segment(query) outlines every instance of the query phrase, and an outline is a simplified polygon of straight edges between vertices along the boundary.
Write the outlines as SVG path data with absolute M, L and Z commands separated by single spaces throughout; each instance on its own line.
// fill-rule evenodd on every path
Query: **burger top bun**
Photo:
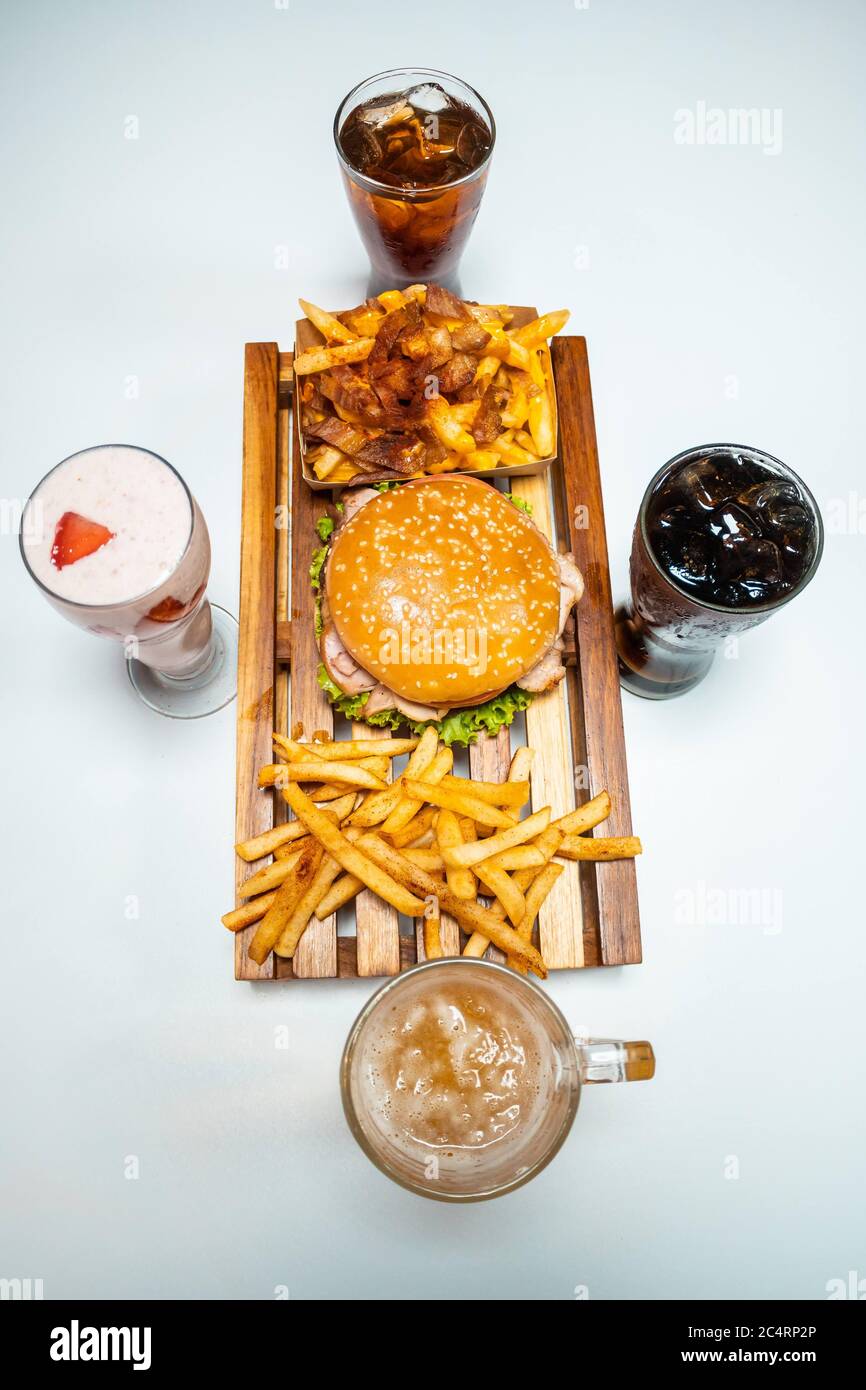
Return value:
M 473 705 L 506 688 L 536 664 L 557 637 L 560 584 L 556 557 L 550 545 L 529 517 L 489 484 L 470 477 L 444 476 L 412 481 L 380 494 L 361 507 L 337 532 L 331 546 L 325 578 L 329 612 L 341 640 L 355 661 L 401 697 L 422 704 Z

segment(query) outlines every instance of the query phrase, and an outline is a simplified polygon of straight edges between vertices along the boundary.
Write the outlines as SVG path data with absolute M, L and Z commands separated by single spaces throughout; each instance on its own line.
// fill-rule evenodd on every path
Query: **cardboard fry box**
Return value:
M 455 469 L 447 474 L 431 474 L 422 476 L 475 476 L 492 481 L 498 478 L 532 476 L 545 472 L 557 456 L 558 446 L 558 411 L 555 380 L 551 367 L 549 347 L 545 347 L 546 367 L 552 385 L 554 422 L 554 452 L 550 457 L 522 465 L 504 463 L 492 470 Z M 339 491 L 347 487 L 364 486 L 364 474 L 360 473 L 349 481 L 334 482 L 316 477 L 312 464 L 307 459 L 307 444 L 298 415 L 301 450 L 302 475 L 312 490 L 320 491 Z M 307 318 L 296 321 L 295 357 L 313 347 L 324 345 L 325 340 L 322 335 Z M 536 309 L 525 306 L 511 306 L 514 317 L 509 327 L 520 327 L 538 317 Z M 293 373 L 294 397 L 295 409 L 298 409 L 300 377 Z M 320 442 L 310 439 L 310 448 Z

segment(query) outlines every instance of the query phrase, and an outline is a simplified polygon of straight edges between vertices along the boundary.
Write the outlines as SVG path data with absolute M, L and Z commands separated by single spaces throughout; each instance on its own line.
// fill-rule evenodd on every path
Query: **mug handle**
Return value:
M 655 1075 L 655 1058 L 651 1045 L 645 1041 L 630 1042 L 607 1039 L 575 1039 L 579 1062 L 581 1082 L 585 1084 L 648 1080 Z

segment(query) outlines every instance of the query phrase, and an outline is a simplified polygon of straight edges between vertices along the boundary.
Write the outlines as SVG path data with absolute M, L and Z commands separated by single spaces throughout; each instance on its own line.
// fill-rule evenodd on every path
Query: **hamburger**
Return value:
M 319 533 L 327 543 L 315 558 L 311 575 L 318 592 L 319 682 L 335 706 L 349 718 L 396 729 L 406 723 L 415 730 L 434 722 L 446 743 L 468 743 L 480 732 L 494 734 L 538 694 L 564 678 L 562 632 L 570 610 L 583 593 L 583 581 L 571 555 L 558 555 L 525 511 L 489 484 L 463 475 L 412 480 L 380 491 L 363 487 L 347 493 L 337 518 L 323 519 Z

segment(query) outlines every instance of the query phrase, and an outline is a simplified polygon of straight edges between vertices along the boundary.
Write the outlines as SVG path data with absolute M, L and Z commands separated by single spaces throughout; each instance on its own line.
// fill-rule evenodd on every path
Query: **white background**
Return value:
M 721 437 L 768 448 L 811 482 L 831 526 L 822 568 L 811 589 L 719 662 L 698 692 L 664 706 L 625 699 L 645 951 L 642 967 L 555 977 L 549 988 L 576 1026 L 655 1042 L 659 1071 L 652 1085 L 592 1089 L 563 1154 L 534 1184 L 499 1202 L 452 1210 L 392 1187 L 357 1151 L 342 1121 L 336 1080 L 340 1046 L 370 982 L 253 987 L 232 981 L 232 942 L 218 922 L 233 896 L 234 708 L 192 725 L 161 720 L 135 701 L 117 651 L 64 624 L 26 580 L 14 535 L 2 535 L 2 1088 L 0 1276 L 43 1278 L 46 1296 L 270 1297 L 283 1284 L 294 1298 L 572 1298 L 579 1284 L 594 1298 L 827 1296 L 827 1281 L 865 1275 L 863 1168 L 863 535 L 833 499 L 863 503 L 864 8 L 858 3 L 572 0 L 422 5 L 206 0 L 2 3 L 2 262 L 2 495 L 19 499 L 62 456 L 105 439 L 142 443 L 174 461 L 202 503 L 215 541 L 211 596 L 237 610 L 243 342 L 291 339 L 298 293 L 337 308 L 363 295 L 365 261 L 340 187 L 329 130 L 336 105 L 356 80 L 389 66 L 420 63 L 461 73 L 487 96 L 499 125 L 490 183 L 462 271 L 467 294 L 570 309 L 589 346 L 615 588 L 622 591 L 631 525 L 648 476 L 679 449 Z M 782 151 L 675 144 L 675 111 L 698 104 L 782 109 Z M 705 926 L 677 921 L 687 893 L 781 893 L 781 922 Z M 128 1155 L 140 1160 L 139 1180 L 124 1178 Z M 141 901 L 138 921 L 124 916 L 130 894 Z M 275 1048 L 277 1026 L 289 1027 L 289 1049 Z

